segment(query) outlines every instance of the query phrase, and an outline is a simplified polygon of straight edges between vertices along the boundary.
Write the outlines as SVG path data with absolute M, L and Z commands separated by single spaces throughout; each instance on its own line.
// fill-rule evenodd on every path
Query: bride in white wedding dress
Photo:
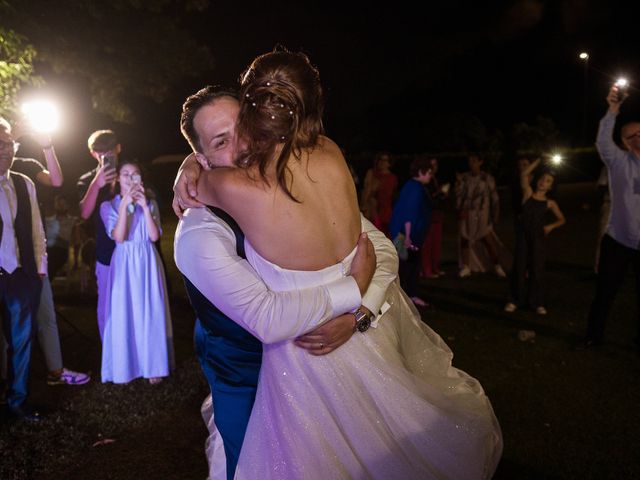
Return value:
M 477 380 L 451 365 L 453 354 L 441 338 L 421 321 L 420 315 L 395 280 L 388 288 L 385 306 L 376 327 L 354 334 L 346 345 L 324 356 L 314 356 L 287 340 L 265 345 L 257 395 L 236 471 L 236 479 L 484 479 L 492 477 L 502 454 L 502 435 L 490 402 Z M 353 183 L 340 149 L 322 134 L 322 95 L 317 71 L 303 54 L 279 51 L 257 57 L 243 76 L 238 135 L 245 142 L 238 168 L 204 171 L 197 186 L 201 202 L 220 207 L 232 215 L 245 233 L 247 259 L 273 291 L 293 290 L 325 284 L 347 274 L 362 226 Z

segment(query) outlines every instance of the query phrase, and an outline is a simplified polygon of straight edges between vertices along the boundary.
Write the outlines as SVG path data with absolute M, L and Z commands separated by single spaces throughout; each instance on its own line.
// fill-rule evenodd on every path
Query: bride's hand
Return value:
M 294 342 L 298 347 L 306 349 L 310 354 L 318 356 L 327 354 L 335 350 L 349 340 L 354 332 L 355 318 L 353 313 L 342 315 L 331 320 L 309 333 L 297 338 Z
M 182 213 L 184 209 L 201 207 L 204 205 L 196 200 L 197 190 L 197 183 L 202 169 L 193 153 L 186 157 L 179 169 L 173 186 L 174 196 L 172 203 L 172 207 L 176 215 L 182 219 Z
M 365 293 L 370 283 L 376 268 L 376 257 L 374 248 L 366 233 L 362 233 L 359 238 L 356 254 L 351 265 L 351 274 L 358 285 L 361 295 Z

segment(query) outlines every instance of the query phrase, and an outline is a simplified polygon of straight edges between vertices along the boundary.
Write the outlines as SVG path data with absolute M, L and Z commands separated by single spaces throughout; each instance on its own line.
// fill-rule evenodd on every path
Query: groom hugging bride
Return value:
M 353 181 L 339 147 L 322 133 L 323 99 L 318 71 L 304 54 L 278 50 L 257 57 L 241 77 L 240 94 L 208 87 L 187 98 L 182 110 L 181 129 L 195 152 L 184 161 L 175 184 L 174 209 L 182 218 L 175 235 L 175 257 L 198 317 L 195 347 L 213 394 L 204 407 L 210 432 L 207 450 L 211 479 L 425 479 L 429 478 L 480 479 L 492 477 L 502 453 L 502 434 L 489 400 L 477 380 L 451 365 L 453 354 L 440 337 L 422 322 L 419 314 L 396 280 L 398 261 L 393 244 L 360 214 Z

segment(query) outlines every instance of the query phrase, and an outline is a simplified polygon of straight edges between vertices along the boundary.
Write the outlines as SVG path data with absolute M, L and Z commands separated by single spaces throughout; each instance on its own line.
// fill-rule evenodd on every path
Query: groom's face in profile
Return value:
M 238 100 L 232 97 L 225 96 L 217 99 L 213 102 L 200 108 L 194 117 L 193 124 L 199 139 L 201 153 L 206 159 L 209 167 L 233 166 L 236 152 L 236 144 L 235 127 L 240 108 Z

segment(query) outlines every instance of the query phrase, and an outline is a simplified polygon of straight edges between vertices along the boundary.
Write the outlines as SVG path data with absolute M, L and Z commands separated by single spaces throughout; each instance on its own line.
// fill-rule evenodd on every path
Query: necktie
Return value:
M 10 273 L 14 271 L 18 265 L 16 238 L 14 228 L 14 220 L 16 209 L 14 198 L 13 190 L 6 176 L 0 177 L 0 190 L 3 190 L 0 194 L 0 215 L 2 219 L 2 233 L 0 243 L 0 267 Z

